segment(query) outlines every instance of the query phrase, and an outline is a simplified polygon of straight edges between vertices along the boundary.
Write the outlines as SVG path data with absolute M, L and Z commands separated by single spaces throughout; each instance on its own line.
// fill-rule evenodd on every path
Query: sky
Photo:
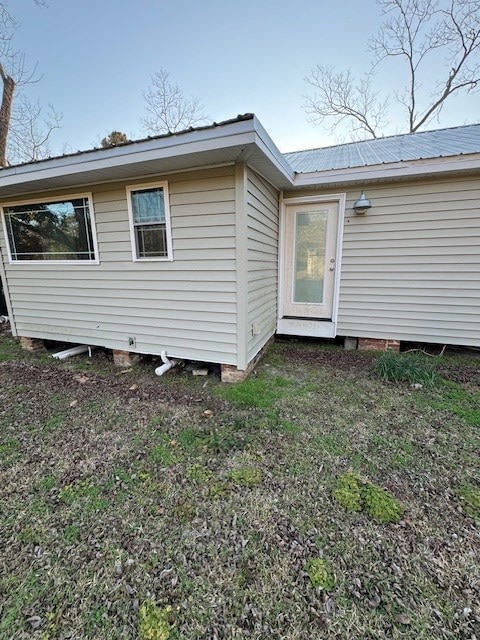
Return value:
M 53 153 L 72 152 L 98 146 L 100 139 L 113 130 L 121 130 L 134 139 L 143 136 L 140 120 L 144 112 L 144 94 L 154 73 L 163 67 L 186 93 L 200 98 L 209 122 L 225 120 L 247 112 L 254 112 L 282 152 L 335 144 L 342 140 L 311 124 L 302 106 L 309 88 L 304 79 L 316 64 L 334 66 L 339 70 L 350 69 L 357 77 L 368 70 L 371 58 L 367 39 L 380 28 L 381 16 L 376 0 L 246 0 L 47 0 L 48 7 L 38 8 L 32 0 L 9 0 L 8 6 L 20 23 L 14 44 L 25 53 L 27 64 L 38 69 L 39 81 L 28 88 L 28 95 L 46 107 L 50 104 L 63 114 L 62 128 L 52 141 Z M 480 92 L 468 97 L 454 99 L 428 127 L 433 128 L 455 126 L 479 120 Z M 379 85 L 382 90 L 391 89 L 401 70 L 393 64 L 379 69 Z M 397 110 L 385 133 L 394 134 L 400 131 L 401 113 Z M 444 71 L 441 66 L 431 68 L 432 77 Z

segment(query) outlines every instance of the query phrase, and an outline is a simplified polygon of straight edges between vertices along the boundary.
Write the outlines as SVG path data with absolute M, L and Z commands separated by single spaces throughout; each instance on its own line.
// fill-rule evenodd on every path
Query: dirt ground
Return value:
M 433 388 L 412 389 L 408 384 L 380 381 L 375 369 L 377 354 L 345 351 L 336 346 L 290 341 L 275 344 L 250 378 L 242 385 L 222 385 L 216 375 L 195 378 L 183 371 L 157 378 L 151 358 L 127 371 L 114 368 L 110 354 L 100 351 L 59 362 L 44 355 L 27 355 L 5 334 L 0 337 L 0 541 L 0 638 L 18 640 L 203 639 L 339 640 L 345 638 L 477 640 L 480 636 L 480 501 L 478 454 L 480 447 L 480 360 L 457 355 L 439 360 L 440 382 Z M 373 488 L 387 505 L 398 505 L 398 516 L 385 523 L 362 508 L 349 510 L 335 498 L 338 482 L 347 472 L 358 478 L 365 490 Z M 311 566 L 322 567 L 313 577 Z

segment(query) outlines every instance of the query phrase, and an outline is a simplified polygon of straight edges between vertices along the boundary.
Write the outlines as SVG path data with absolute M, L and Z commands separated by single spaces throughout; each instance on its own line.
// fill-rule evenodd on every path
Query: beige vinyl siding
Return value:
M 85 190 L 92 192 L 100 261 L 100 265 L 5 264 L 18 335 L 82 343 L 155 354 L 166 349 L 168 356 L 233 364 L 237 363 L 236 332 L 235 216 L 234 166 L 167 176 L 170 198 L 173 247 L 173 261 L 133 262 L 127 208 L 125 184 L 98 185 Z M 140 179 L 127 184 L 145 184 L 150 180 Z M 136 348 L 129 347 L 129 337 L 136 339 Z
M 359 187 L 348 187 L 343 242 L 339 311 L 337 334 L 355 337 L 366 337 L 480 346 L 480 177 L 472 176 L 362 186 L 373 207 L 363 216 L 356 216 L 351 208 L 361 192 Z
M 252 359 L 275 332 L 276 327 L 278 288 L 278 245 L 279 223 L 279 192 L 256 173 L 248 168 L 246 201 L 247 215 L 247 324 L 248 337 L 247 344 L 248 360 Z

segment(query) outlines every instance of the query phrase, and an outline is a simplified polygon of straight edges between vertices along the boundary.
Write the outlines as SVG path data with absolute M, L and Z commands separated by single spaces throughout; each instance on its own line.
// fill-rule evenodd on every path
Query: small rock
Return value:
M 213 417 L 214 413 L 212 410 L 208 409 L 207 409 L 203 411 L 203 416 L 207 418 Z
M 129 389 L 131 391 L 135 391 L 139 389 L 137 388 L 139 388 L 137 384 L 133 384 Z
M 78 405 L 78 401 L 76 398 L 75 400 L 71 401 L 69 405 L 72 408 L 77 406 Z
M 423 385 L 419 383 L 414 383 L 410 385 L 410 387 L 411 389 L 418 390 L 423 388 Z
M 28 618 L 27 617 L 27 622 L 31 625 L 32 629 L 36 629 L 40 627 L 41 623 L 41 618 L 38 616 L 32 616 Z
M 397 616 L 397 620 L 400 624 L 405 625 L 409 625 L 411 624 L 411 620 L 409 616 L 405 614 L 400 614 Z

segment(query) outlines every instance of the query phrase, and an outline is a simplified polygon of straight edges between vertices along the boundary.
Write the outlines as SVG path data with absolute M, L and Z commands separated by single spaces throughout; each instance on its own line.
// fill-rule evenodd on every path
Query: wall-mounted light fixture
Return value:
M 359 198 L 354 202 L 353 208 L 356 214 L 361 215 L 365 214 L 372 206 L 370 200 L 366 198 L 364 191 L 362 190 Z

